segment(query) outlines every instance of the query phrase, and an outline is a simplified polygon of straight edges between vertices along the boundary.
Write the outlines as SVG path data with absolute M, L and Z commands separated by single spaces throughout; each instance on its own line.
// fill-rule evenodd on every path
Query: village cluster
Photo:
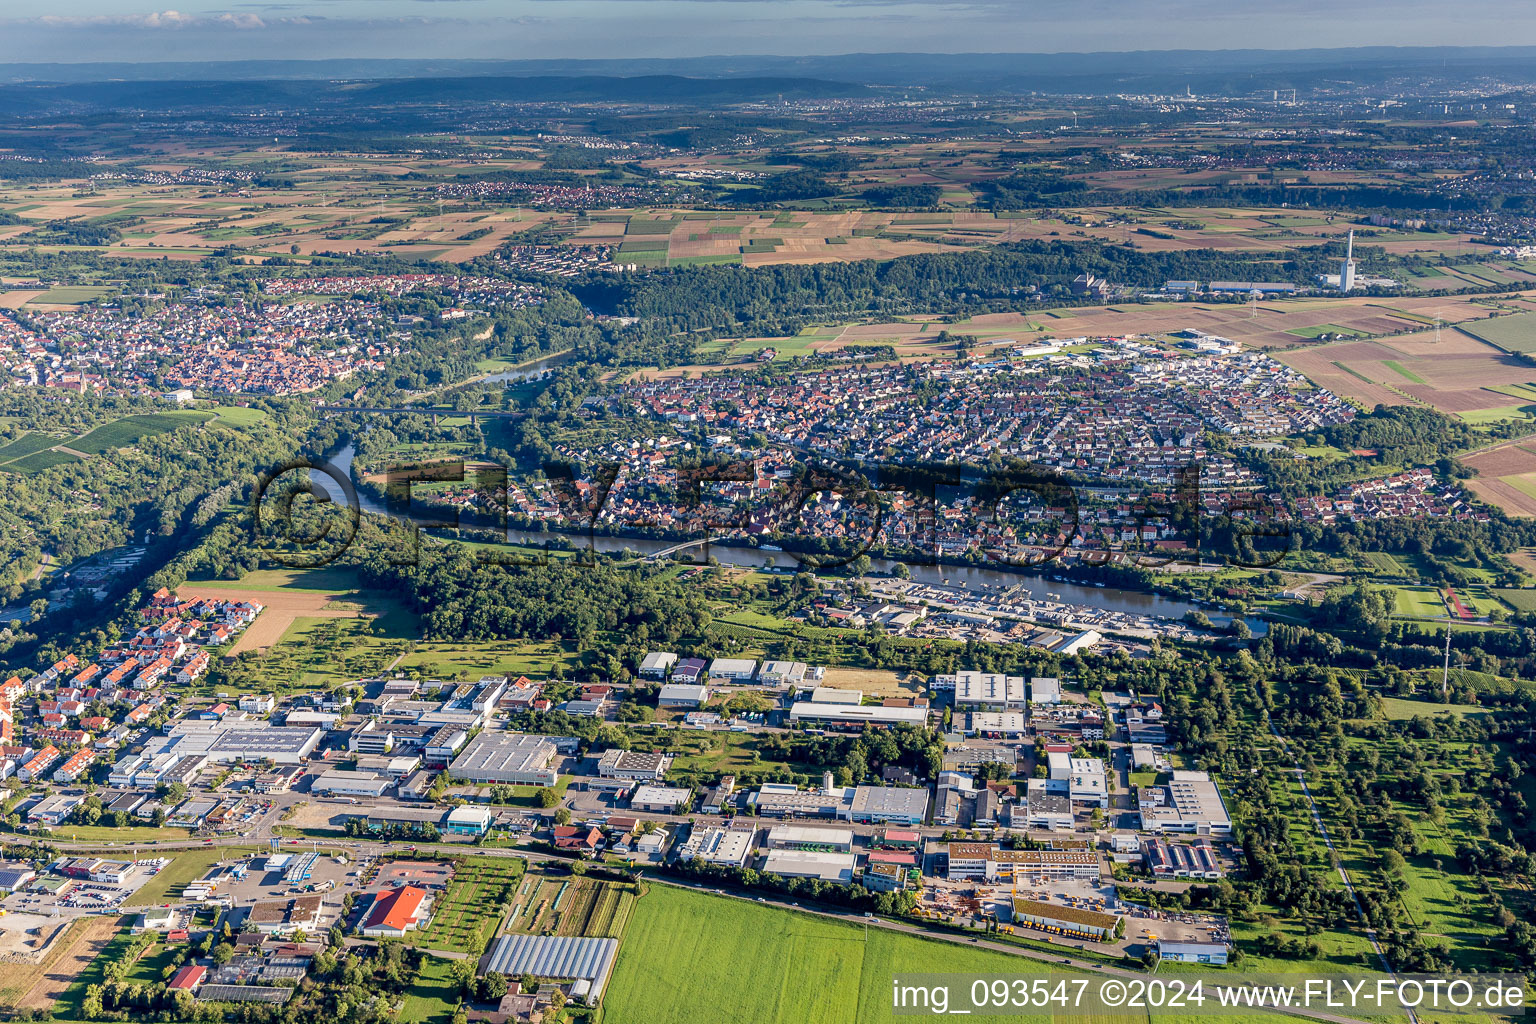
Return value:
M 283 395 L 307 392 L 365 370 L 379 370 L 409 342 L 411 326 L 419 317 L 389 317 L 374 298 L 379 295 L 400 296 L 430 288 L 453 299 L 443 318 L 461 318 L 485 308 L 515 308 L 544 301 L 541 291 L 495 278 L 428 275 L 376 275 L 273 279 L 262 286 L 269 297 L 293 301 L 250 302 L 239 296 L 198 288 L 175 300 L 159 294 L 135 297 L 155 304 L 147 311 L 112 301 L 66 310 L 0 310 L 0 384 L 150 394 L 166 390 Z M 333 296 L 326 301 L 303 301 L 304 296 Z
M 477 202 L 513 202 L 530 204 L 541 209 L 574 210 L 625 208 L 665 201 L 672 202 L 687 202 L 692 197 L 686 192 L 658 186 L 644 187 L 593 181 L 581 185 L 561 183 L 557 184 L 527 181 L 479 181 L 462 183 L 446 183 L 438 186 L 437 193 L 440 198 Z

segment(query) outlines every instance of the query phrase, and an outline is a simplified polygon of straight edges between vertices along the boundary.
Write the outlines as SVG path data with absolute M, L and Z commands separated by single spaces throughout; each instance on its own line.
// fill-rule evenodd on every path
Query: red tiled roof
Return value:
M 206 967 L 195 965 L 182 966 L 168 983 L 167 988 L 173 990 L 191 990 L 202 981 L 206 973 Z
M 404 932 L 415 921 L 422 902 L 427 894 L 423 888 L 412 886 L 405 886 L 377 897 L 367 920 L 364 925 L 365 929 L 382 927 Z

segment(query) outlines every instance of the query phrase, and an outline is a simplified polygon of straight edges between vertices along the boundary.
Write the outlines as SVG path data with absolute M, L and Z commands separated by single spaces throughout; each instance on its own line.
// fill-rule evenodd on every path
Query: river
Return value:
M 1099 608 L 1127 615 L 1180 619 L 1197 606 L 1185 601 L 1156 594 L 1107 586 L 1099 587 L 1056 580 L 1038 573 L 997 568 L 954 565 L 923 565 L 906 562 L 911 579 L 925 584 L 955 587 L 977 592 L 994 589 L 1019 588 L 1036 600 Z M 757 568 L 773 562 L 781 567 L 795 564 L 794 556 L 786 552 L 774 552 L 743 545 L 710 544 L 709 555 L 723 564 Z M 676 541 L 600 535 L 592 538 L 592 546 L 601 553 L 620 553 L 627 550 L 647 555 L 676 545 Z M 578 547 L 587 541 L 577 534 L 552 532 L 544 533 L 508 529 L 507 543 L 540 547 L 550 540 L 563 538 Z M 350 479 L 355 446 L 350 441 L 326 461 L 336 471 Z M 388 509 L 370 494 L 358 488 L 359 507 L 370 514 L 391 515 Z M 323 474 L 313 474 L 315 490 L 341 501 L 326 485 L 331 481 Z M 872 558 L 872 569 L 878 573 L 890 573 L 897 564 L 891 560 Z M 1255 634 L 1263 634 L 1268 626 L 1262 619 L 1248 618 L 1248 624 Z M 1210 620 L 1219 625 L 1231 620 L 1229 616 L 1209 611 Z

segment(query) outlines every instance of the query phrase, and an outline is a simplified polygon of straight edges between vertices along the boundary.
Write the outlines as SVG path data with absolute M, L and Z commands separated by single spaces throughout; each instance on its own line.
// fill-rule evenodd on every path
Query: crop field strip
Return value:
M 439 895 L 428 927 L 421 935 L 422 944 L 429 948 L 462 953 L 472 953 L 482 949 L 497 932 L 501 924 L 503 902 L 516 890 L 523 873 L 522 861 L 507 859 L 476 859 L 459 865 L 445 892 Z

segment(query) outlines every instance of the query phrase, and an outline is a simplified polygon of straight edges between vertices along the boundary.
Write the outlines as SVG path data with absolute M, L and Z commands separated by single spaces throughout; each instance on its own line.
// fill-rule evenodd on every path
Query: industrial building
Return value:
M 378 798 L 394 785 L 395 780 L 389 776 L 371 772 L 330 770 L 314 778 L 310 785 L 311 793 L 323 795 Z
M 1169 843 L 1160 838 L 1148 838 L 1141 843 L 1141 850 L 1144 862 L 1152 875 L 1161 878 L 1190 878 L 1221 879 L 1223 873 L 1210 847 L 1203 841 L 1192 844 L 1182 843 Z
M 819 852 L 799 850 L 778 849 L 769 851 L 765 858 L 762 871 L 786 877 L 805 877 L 846 884 L 851 883 L 856 860 L 852 853 Z
M 1114 939 L 1122 921 L 1121 917 L 1080 908 L 1032 900 L 1015 898 L 1012 902 L 1012 923 L 1068 937 L 1089 939 L 1093 941 L 1109 941 Z
M 488 833 L 493 817 L 492 812 L 485 808 L 463 805 L 450 811 L 443 826 L 445 833 L 480 836 Z
M 631 797 L 630 806 L 633 810 L 657 813 L 671 813 L 679 807 L 685 807 L 691 802 L 692 790 L 652 785 L 641 785 L 636 787 Z
M 769 850 L 790 850 L 836 852 L 848 853 L 852 851 L 854 836 L 852 829 L 833 828 L 779 824 L 771 827 L 768 832 L 766 844 Z
M 867 726 L 884 727 L 900 725 L 926 726 L 928 708 L 907 707 L 861 706 L 835 703 L 825 704 L 812 701 L 801 701 L 790 705 L 789 720 L 791 726 L 801 724 L 834 729 L 861 729 Z
M 695 827 L 678 850 L 677 857 L 680 861 L 698 860 L 710 864 L 740 867 L 744 866 L 751 851 L 754 831 L 713 826 L 709 827 Z
M 1226 835 L 1232 832 L 1231 821 L 1216 785 L 1204 771 L 1174 771 L 1167 787 L 1149 787 L 1138 791 L 1139 809 L 1143 831 L 1158 833 L 1187 833 L 1203 835 Z
M 453 761 L 447 773 L 453 779 L 477 783 L 498 783 L 552 787 L 558 782 L 557 772 L 550 766 L 556 755 L 556 746 L 548 737 L 499 732 L 483 732 Z
M 731 683 L 745 683 L 753 680 L 757 669 L 757 662 L 753 659 L 716 658 L 709 665 L 708 675 L 710 682 Z
M 829 771 L 824 777 L 823 787 L 819 790 L 801 790 L 791 784 L 765 783 L 748 799 L 757 814 L 766 817 L 810 817 L 845 818 L 851 808 L 853 793 L 851 789 L 836 786 Z
M 633 751 L 614 748 L 604 751 L 598 760 L 598 775 L 603 778 L 613 778 L 639 782 L 663 780 L 672 761 L 671 755 L 664 753 Z
M 1228 963 L 1228 947 L 1223 943 L 1168 942 L 1158 939 L 1157 950 L 1160 959 L 1172 962 L 1224 965 Z
M 830 704 L 861 705 L 863 698 L 863 692 L 855 689 L 838 688 L 829 686 L 817 686 L 811 691 L 810 699 L 813 703 Z
M 860 823 L 876 823 L 920 825 L 927 815 L 928 793 L 927 788 L 915 788 L 860 786 L 855 788 L 847 815 L 849 820 Z
M 688 707 L 695 708 L 702 707 L 709 697 L 708 687 L 701 684 L 669 683 L 662 686 L 658 695 L 658 707 Z
M 408 885 L 378 894 L 361 928 L 362 935 L 373 937 L 401 937 L 421 927 L 427 919 L 429 907 L 429 893 L 421 887 Z
M 801 662 L 765 661 L 757 673 L 757 681 L 764 685 L 782 687 L 792 686 L 799 687 L 810 670 L 806 664 Z
M 951 879 L 983 879 L 990 881 L 1073 879 L 1096 881 L 1101 877 L 1101 865 L 1097 855 L 1087 850 L 1023 850 L 1001 849 L 996 844 L 974 843 L 949 843 L 948 848 L 948 862 L 947 877 Z
M 1026 724 L 1024 714 L 1018 711 L 978 711 L 967 714 L 966 734 L 991 738 L 1017 738 L 1023 736 L 1026 730 Z
M 1026 706 L 1025 681 L 1023 677 L 971 670 L 955 672 L 953 685 L 955 708 L 962 710 L 1022 711 Z
M 1077 758 L 1073 757 L 1068 759 L 1069 800 L 1075 804 L 1084 804 L 1103 808 L 1108 806 L 1108 787 L 1106 771 L 1103 761 L 1097 758 Z
M 639 668 L 639 675 L 643 678 L 655 680 L 664 680 L 673 666 L 678 662 L 677 654 L 670 652 L 650 652 L 644 656 Z
M 244 923 L 266 934 L 290 934 L 301 931 L 312 935 L 319 930 L 321 921 L 323 897 L 319 895 L 307 895 L 285 900 L 274 900 L 255 903 L 249 910 Z
M 1053 705 L 1061 703 L 1061 688 L 1059 679 L 1055 677 L 1032 677 L 1030 681 L 1030 701 L 1036 704 Z
M 180 721 L 172 727 L 165 743 L 156 753 L 174 753 L 180 757 L 201 755 L 216 763 L 244 763 L 269 761 L 277 765 L 302 764 L 321 742 L 324 732 L 319 726 L 288 727 L 273 726 L 264 721 Z

